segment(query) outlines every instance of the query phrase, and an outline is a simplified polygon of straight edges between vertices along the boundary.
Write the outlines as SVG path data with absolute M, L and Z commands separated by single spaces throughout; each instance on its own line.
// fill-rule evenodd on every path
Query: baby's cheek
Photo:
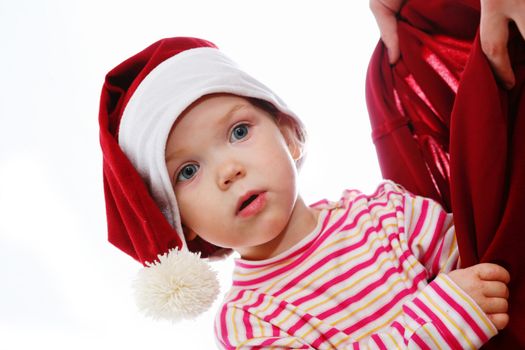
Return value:
M 224 223 L 224 214 L 222 214 L 221 204 L 216 202 L 209 196 L 196 197 L 196 196 L 190 199 L 181 200 L 180 207 L 179 208 L 183 222 L 200 236 L 205 239 L 209 236 L 213 236 L 215 232 L 220 231 Z
M 195 220 L 195 219 L 199 214 L 199 209 L 198 211 L 199 205 L 198 200 L 193 200 L 191 199 L 196 198 L 186 191 L 180 191 L 176 193 L 177 203 L 182 222 L 187 226 L 193 228 L 192 224 Z

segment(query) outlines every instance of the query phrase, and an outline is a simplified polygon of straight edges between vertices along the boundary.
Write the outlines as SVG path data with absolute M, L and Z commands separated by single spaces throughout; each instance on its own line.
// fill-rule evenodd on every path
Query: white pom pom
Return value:
M 206 262 L 201 259 L 199 254 L 173 249 L 167 253 L 159 256 L 159 262 L 150 263 L 140 271 L 135 285 L 136 299 L 140 309 L 153 318 L 161 318 L 176 321 L 183 319 L 191 319 L 208 310 L 218 295 L 220 288 L 216 274 Z

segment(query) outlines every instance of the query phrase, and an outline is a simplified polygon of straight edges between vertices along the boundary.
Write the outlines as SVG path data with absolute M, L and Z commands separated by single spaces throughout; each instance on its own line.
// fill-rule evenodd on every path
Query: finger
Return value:
M 506 284 L 510 282 L 510 275 L 508 271 L 504 268 L 499 265 L 490 263 L 481 263 L 483 264 L 474 265 L 473 268 L 475 268 L 477 274 L 481 280 L 488 281 L 498 281 L 502 282 Z
M 484 296 L 489 297 L 496 297 L 508 299 L 509 295 L 509 290 L 506 284 L 502 282 L 496 281 L 484 281 L 483 283 L 482 292 Z
M 500 15 L 484 15 L 482 14 L 480 22 L 480 36 L 481 46 L 498 80 L 502 82 L 506 88 L 514 87 L 515 79 L 507 49 L 508 35 L 508 20 L 504 17 Z
M 486 314 L 491 314 L 506 313 L 508 310 L 508 302 L 506 299 L 502 298 L 486 298 L 482 300 L 480 300 L 479 305 Z
M 370 7 L 374 15 L 380 31 L 381 38 L 386 47 L 388 52 L 389 61 L 392 65 L 398 60 L 400 55 L 399 48 L 399 41 L 397 31 L 397 21 L 396 14 L 382 3 L 379 1 L 370 1 Z
M 490 320 L 498 330 L 502 330 L 503 329 L 508 325 L 509 321 L 509 315 L 505 313 L 498 313 L 496 314 L 489 314 L 487 315 Z
M 405 2 L 405 0 L 378 0 L 393 12 L 396 13 L 398 13 L 399 12 L 402 6 Z

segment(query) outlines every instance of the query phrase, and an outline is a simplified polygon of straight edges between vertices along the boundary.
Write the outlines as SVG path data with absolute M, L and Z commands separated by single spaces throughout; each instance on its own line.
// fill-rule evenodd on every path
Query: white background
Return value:
M 246 70 L 276 91 L 305 122 L 310 136 L 307 160 L 301 172 L 301 192 L 309 203 L 324 198 L 337 199 L 343 188 L 358 188 L 370 193 L 381 179 L 371 138 L 364 96 L 364 79 L 369 58 L 379 36 L 366 0 L 310 1 L 276 0 L 256 1 L 240 0 L 102 1 L 0 0 L 0 349 L 214 349 L 212 328 L 213 311 L 196 320 L 174 325 L 145 318 L 136 310 L 130 286 L 140 265 L 107 242 L 97 118 L 100 91 L 105 73 L 122 61 L 162 37 L 193 36 L 205 38 L 215 43 Z M 223 292 L 227 287 L 232 263 L 230 259 L 214 266 L 220 271 Z

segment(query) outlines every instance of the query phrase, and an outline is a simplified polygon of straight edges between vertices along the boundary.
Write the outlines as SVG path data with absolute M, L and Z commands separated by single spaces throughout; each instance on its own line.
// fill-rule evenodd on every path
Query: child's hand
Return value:
M 506 327 L 509 321 L 508 311 L 508 300 L 509 292 L 507 286 L 510 280 L 510 276 L 507 270 L 497 264 L 482 263 L 463 269 L 453 270 L 446 275 L 454 282 L 474 300 L 488 316 L 497 329 L 501 330 Z

